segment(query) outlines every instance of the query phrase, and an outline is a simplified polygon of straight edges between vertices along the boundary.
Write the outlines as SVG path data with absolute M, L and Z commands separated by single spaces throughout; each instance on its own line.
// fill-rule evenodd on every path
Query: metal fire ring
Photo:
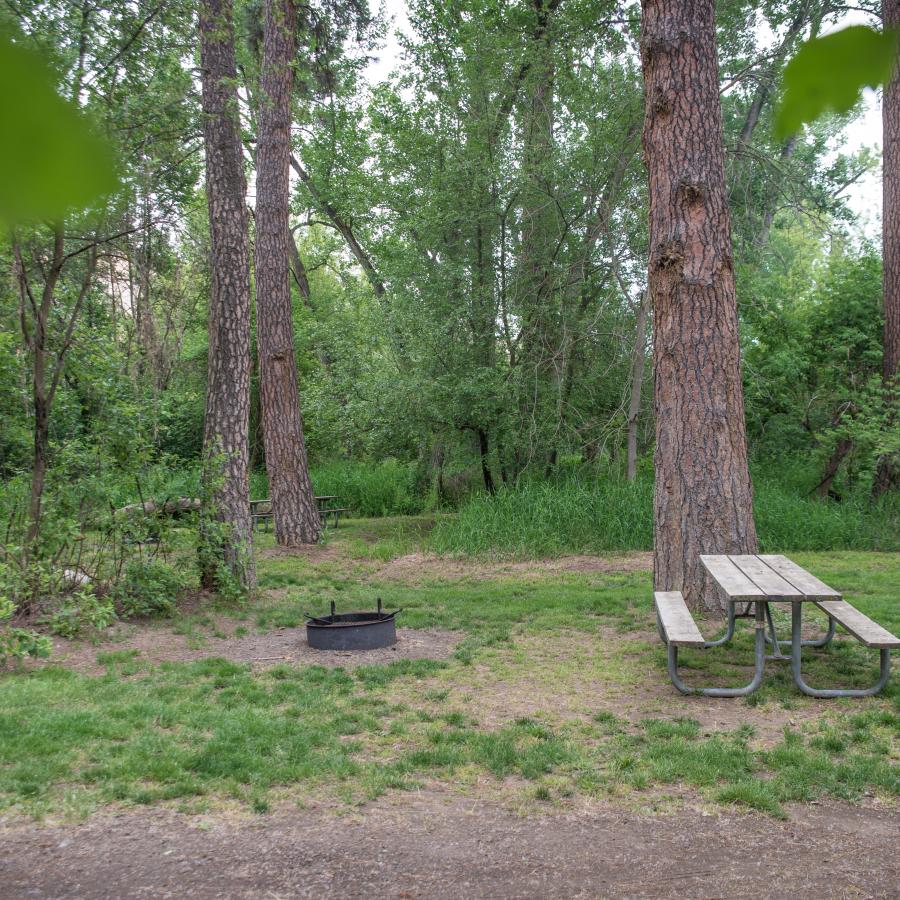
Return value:
M 391 612 L 383 612 L 381 598 L 377 598 L 377 611 L 336 613 L 334 601 L 331 605 L 331 614 L 326 616 L 314 616 L 307 613 L 307 641 L 311 648 L 323 650 L 356 651 L 378 649 L 394 645 L 397 641 L 395 619 L 401 608 Z

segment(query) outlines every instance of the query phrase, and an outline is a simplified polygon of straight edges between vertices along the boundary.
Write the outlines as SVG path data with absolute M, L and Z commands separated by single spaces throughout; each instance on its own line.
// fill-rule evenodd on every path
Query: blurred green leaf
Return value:
M 0 143 L 0 221 L 10 224 L 30 220 L 57 220 L 74 208 L 85 207 L 100 196 L 114 190 L 117 184 L 114 156 L 108 143 L 92 131 L 84 116 L 56 93 L 49 71 L 37 54 L 0 33 L 0 119 L 4 124 L 4 138 Z
M 783 76 L 783 97 L 776 117 L 775 132 L 782 139 L 796 132 L 804 124 L 812 122 L 826 111 L 846 112 L 857 102 L 864 87 L 877 87 L 889 81 L 897 54 L 897 34 L 893 31 L 878 31 L 866 26 L 852 26 L 806 42 L 786 67 Z

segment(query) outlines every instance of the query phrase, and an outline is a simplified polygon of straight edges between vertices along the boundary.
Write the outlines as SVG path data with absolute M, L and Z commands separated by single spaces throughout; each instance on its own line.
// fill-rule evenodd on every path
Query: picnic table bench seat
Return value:
M 816 606 L 837 622 L 850 634 L 866 646 L 879 649 L 900 649 L 900 639 L 892 634 L 883 627 L 858 610 L 845 600 L 817 601 Z
M 703 647 L 705 642 L 680 591 L 654 592 L 654 599 L 659 624 L 664 641 L 668 644 L 687 646 Z
M 704 555 L 699 558 L 726 604 L 728 619 L 725 637 L 705 642 L 680 591 L 660 591 L 653 593 L 660 636 L 668 648 L 668 670 L 674 685 L 680 692 L 725 697 L 745 696 L 759 688 L 764 668 L 766 642 L 773 648 L 770 659 L 790 661 L 794 681 L 803 693 L 818 698 L 872 696 L 884 687 L 890 675 L 890 651 L 900 648 L 900 639 L 851 605 L 835 590 L 783 555 Z M 687 686 L 678 675 L 678 650 L 681 646 L 707 648 L 727 644 L 734 634 L 736 618 L 755 618 L 755 671 L 750 684 L 739 688 L 696 688 Z M 873 687 L 859 689 L 820 689 L 809 686 L 802 677 L 801 658 L 803 647 L 827 648 L 834 636 L 837 623 L 861 643 L 880 652 L 880 675 Z M 823 638 L 803 639 L 801 632 L 803 602 L 811 602 L 828 616 L 828 629 Z M 769 604 L 778 602 L 791 603 L 791 640 L 779 640 Z M 782 646 L 791 648 L 789 656 L 782 653 Z M 737 604 L 744 604 L 743 612 L 737 612 Z

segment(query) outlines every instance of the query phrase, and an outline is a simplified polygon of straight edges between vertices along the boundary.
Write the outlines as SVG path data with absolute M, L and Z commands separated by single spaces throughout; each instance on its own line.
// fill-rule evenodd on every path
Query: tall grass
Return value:
M 340 505 L 349 508 L 353 516 L 370 517 L 417 514 L 425 510 L 427 499 L 417 489 L 415 466 L 389 458 L 379 463 L 345 460 L 316 465 L 310 468 L 315 494 L 336 496 Z M 258 498 L 269 496 L 265 472 L 257 471 L 251 475 L 251 497 Z
M 536 557 L 574 553 L 652 550 L 652 479 L 646 476 L 629 483 L 611 475 L 592 479 L 581 475 L 561 482 L 528 483 L 517 488 L 500 490 L 495 496 L 479 494 L 461 509 L 458 516 L 441 521 L 430 535 L 431 547 L 438 552 L 447 553 Z M 756 481 L 755 516 L 763 552 L 799 550 L 822 551 L 842 549 L 900 551 L 900 502 L 891 497 L 874 504 L 862 495 L 839 502 L 814 500 L 769 478 Z
M 649 549 L 652 545 L 652 482 L 644 478 L 633 483 L 611 478 L 591 480 L 581 477 L 559 482 L 531 482 L 517 488 L 503 489 L 493 496 L 482 494 L 476 496 L 461 508 L 457 516 L 438 523 L 431 536 L 432 548 L 442 553 L 491 554 L 522 556 L 550 556 L 568 553 Z

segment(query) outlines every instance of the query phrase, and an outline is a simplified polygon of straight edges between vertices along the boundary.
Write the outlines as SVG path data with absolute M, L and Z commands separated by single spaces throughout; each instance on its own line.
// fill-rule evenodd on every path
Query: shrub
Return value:
M 64 598 L 56 611 L 48 620 L 48 627 L 51 632 L 66 638 L 73 638 L 86 632 L 103 630 L 113 624 L 117 617 L 112 597 L 100 597 L 88 587 L 83 587 Z
M 187 582 L 184 576 L 177 572 L 170 566 L 158 560 L 147 561 L 133 560 L 126 567 L 123 578 L 114 590 L 114 596 L 120 606 L 123 616 L 128 617 L 170 617 L 175 614 L 178 593 L 186 587 Z
M 11 627 L 7 624 L 16 610 L 13 591 L 15 584 L 10 568 L 0 561 L 0 664 L 5 665 L 10 658 L 17 661 L 30 657 L 48 657 L 53 649 L 50 639 L 30 630 Z

